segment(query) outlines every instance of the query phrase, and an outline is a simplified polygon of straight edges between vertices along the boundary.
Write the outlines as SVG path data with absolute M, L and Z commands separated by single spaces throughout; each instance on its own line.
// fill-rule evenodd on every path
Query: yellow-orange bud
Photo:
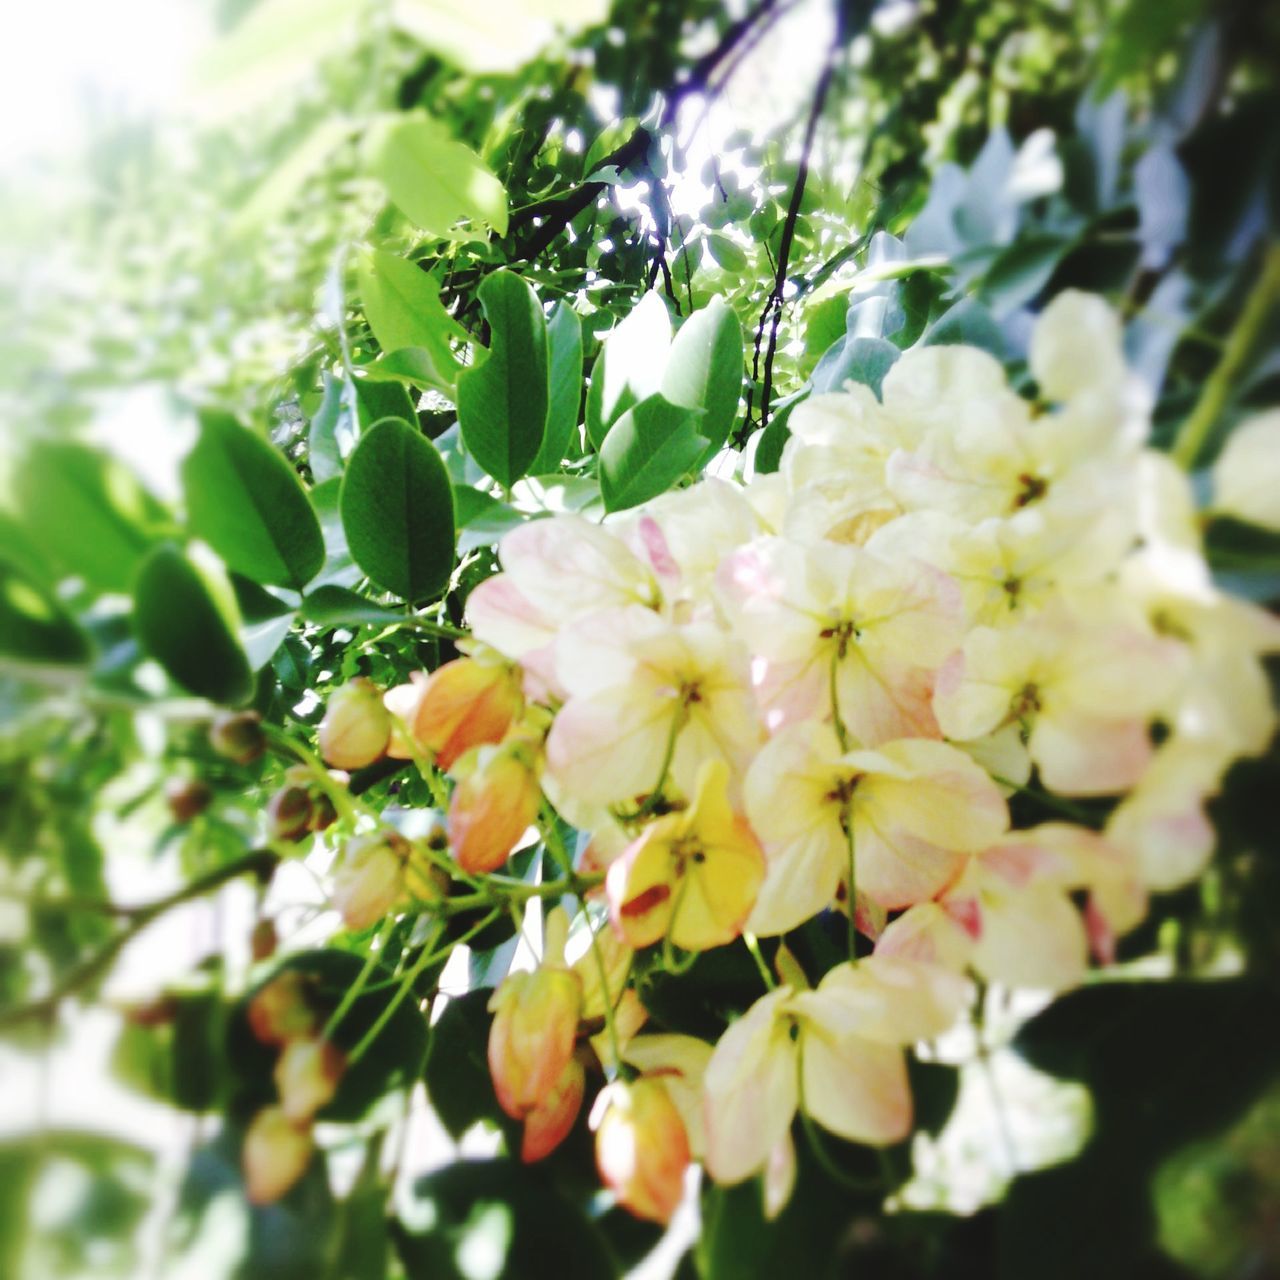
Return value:
M 313 1144 L 310 1129 L 293 1125 L 280 1107 L 268 1107 L 258 1112 L 247 1130 L 242 1152 L 242 1167 L 248 1199 L 255 1204 L 272 1204 L 286 1193 L 304 1173 L 311 1159 Z
M 480 749 L 474 769 L 456 785 L 449 808 L 449 843 L 458 865 L 470 874 L 494 871 L 503 864 L 526 831 L 537 819 L 541 796 L 537 773 L 529 758 L 532 750 L 524 744 Z
M 313 1034 L 317 1025 L 316 1015 L 308 997 L 309 981 L 297 970 L 287 970 L 278 974 L 260 988 L 248 1003 L 247 1016 L 253 1035 L 264 1044 L 283 1044 L 292 1039 L 302 1038 Z
M 419 750 L 434 753 L 437 765 L 447 770 L 467 749 L 501 741 L 524 705 L 519 670 L 505 663 L 465 657 L 444 664 L 426 678 L 390 691 L 385 700 L 392 713 L 404 720 Z M 407 754 L 404 744 L 393 744 L 391 755 Z
M 381 919 L 400 901 L 404 893 L 404 866 L 409 853 L 409 842 L 394 832 L 384 832 L 351 840 L 344 850 L 341 864 L 335 873 L 332 900 L 348 928 L 357 930 L 369 927 Z
M 572 1057 L 582 1003 L 581 985 L 577 975 L 564 968 L 545 967 L 533 972 L 511 973 L 492 996 L 489 1007 L 495 1013 L 488 1044 L 488 1063 L 499 1103 L 507 1114 L 517 1119 L 524 1118 L 550 1094 Z
M 375 762 L 386 752 L 391 732 L 391 717 L 382 700 L 382 691 L 368 679 L 362 677 L 354 679 L 331 694 L 318 734 L 320 750 L 327 763 L 342 769 L 359 769 Z
M 571 1130 L 581 1107 L 585 1086 L 585 1072 L 582 1064 L 575 1055 L 568 1062 L 546 1097 L 526 1114 L 520 1158 L 526 1163 L 531 1163 L 546 1157 L 561 1143 Z
M 318 1039 L 297 1039 L 286 1044 L 277 1062 L 274 1075 L 282 1111 L 293 1124 L 302 1124 L 308 1121 L 333 1098 L 345 1066 L 344 1056 L 330 1041 Z
M 657 1079 L 641 1078 L 629 1084 L 616 1082 L 605 1089 L 596 1137 L 597 1165 L 603 1182 L 615 1193 L 619 1202 L 637 1217 L 665 1224 L 669 1221 L 683 1195 L 684 1173 L 690 1161 L 689 1139 L 679 1113 L 664 1085 Z

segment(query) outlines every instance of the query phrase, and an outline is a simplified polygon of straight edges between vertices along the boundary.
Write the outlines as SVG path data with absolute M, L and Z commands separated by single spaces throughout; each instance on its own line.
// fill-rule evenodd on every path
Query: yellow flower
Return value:
M 631 947 L 644 947 L 665 937 L 686 950 L 702 950 L 727 943 L 737 937 L 753 904 L 764 873 L 764 856 L 747 822 L 733 813 L 727 796 L 728 769 L 722 760 L 712 760 L 703 765 L 691 807 L 656 819 L 609 869 L 605 887 L 615 928 Z

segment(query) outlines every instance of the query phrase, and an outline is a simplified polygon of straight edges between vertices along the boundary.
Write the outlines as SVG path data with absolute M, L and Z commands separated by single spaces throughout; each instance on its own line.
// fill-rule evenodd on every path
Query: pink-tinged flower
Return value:
M 580 805 L 615 806 L 632 811 L 661 789 L 690 795 L 705 761 L 722 760 L 739 776 L 762 736 L 749 686 L 746 650 L 731 637 L 707 625 L 673 626 L 642 610 L 600 614 L 565 633 L 557 643 L 558 670 L 572 695 L 558 713 L 547 740 L 547 771 L 553 787 Z
M 585 1087 L 585 1072 L 582 1064 L 576 1056 L 570 1058 L 544 1098 L 525 1114 L 520 1157 L 524 1163 L 532 1163 L 544 1158 L 556 1149 L 572 1129 L 581 1108 Z
M 977 628 L 967 637 L 963 652 L 944 666 L 935 688 L 934 707 L 944 734 L 960 741 L 981 737 L 1009 724 L 1020 724 L 1030 756 L 1047 788 L 1063 794 L 1113 794 L 1136 783 L 1152 757 L 1147 724 L 1163 707 L 1180 674 L 1180 647 L 1129 624 L 1081 626 L 1072 618 L 1054 613 L 1005 629 Z
M 596 1139 L 596 1159 L 601 1179 L 615 1194 L 619 1203 L 639 1218 L 666 1224 L 682 1199 L 685 1172 L 690 1162 L 690 1147 L 680 1112 L 672 1101 L 664 1082 L 655 1078 L 640 1078 L 630 1083 L 614 1082 L 602 1093 Z
M 393 739 L 388 752 L 393 758 L 411 758 L 415 752 L 432 754 L 440 768 L 448 770 L 464 752 L 478 746 L 501 741 L 524 707 L 519 670 L 506 663 L 485 658 L 466 657 L 448 662 L 426 677 L 416 672 L 411 684 L 390 690 L 384 698 L 391 714 L 399 719 L 413 739 L 411 744 Z
M 765 1168 L 787 1134 L 797 1106 L 830 1131 L 850 1141 L 882 1146 L 901 1140 L 911 1130 L 912 1104 L 902 1046 L 949 1029 L 967 996 L 967 985 L 956 975 L 938 967 L 874 956 L 830 970 L 816 991 L 799 991 L 784 985 L 766 995 L 725 1032 L 714 1051 L 705 1076 L 706 1168 L 718 1182 L 735 1182 Z
M 394 831 L 384 830 L 350 840 L 344 848 L 335 872 L 331 900 L 349 929 L 360 930 L 375 924 L 391 911 L 407 907 L 415 901 L 432 902 L 441 896 L 447 883 L 444 873 L 430 864 L 413 844 Z
M 449 845 L 459 866 L 470 874 L 492 872 L 502 865 L 537 819 L 542 796 L 538 778 L 538 748 L 529 742 L 518 740 L 495 747 L 480 747 L 471 761 L 466 756 L 459 765 L 470 763 L 470 768 L 454 789 L 449 808 Z
M 827 544 L 813 546 L 766 537 L 726 558 L 717 577 L 718 592 L 736 632 L 756 655 L 752 676 L 771 731 L 800 720 L 832 716 L 834 696 L 839 717 L 854 738 L 868 746 L 899 737 L 939 737 L 931 706 L 932 672 L 959 645 L 961 616 L 959 591 L 946 576 L 920 561 L 886 561 L 868 549 Z
M 615 930 L 633 947 L 643 947 L 665 937 L 686 950 L 701 950 L 729 943 L 740 933 L 764 874 L 764 856 L 747 822 L 732 811 L 727 794 L 728 769 L 722 760 L 712 760 L 703 765 L 692 804 L 686 809 L 657 818 L 608 870 L 606 889 Z
M 371 680 L 356 678 L 332 693 L 318 731 L 318 740 L 322 756 L 331 765 L 346 770 L 363 768 L 381 758 L 387 749 L 391 732 L 391 718 L 383 702 L 383 693 Z
M 1008 809 L 996 785 L 967 755 L 945 744 L 917 738 L 884 743 L 878 749 L 843 752 L 830 726 L 807 721 L 780 732 L 759 752 L 745 783 L 748 818 L 767 851 L 768 871 L 748 925 L 754 933 L 784 933 L 831 905 L 848 874 L 852 847 L 857 893 L 883 909 L 896 909 L 933 897 L 960 873 L 968 856 L 990 845 L 1008 828 Z
M 498 1100 L 506 1114 L 521 1120 L 550 1096 L 572 1058 L 582 1006 L 582 987 L 577 974 L 561 966 L 564 927 L 548 918 L 547 947 L 543 965 L 535 971 L 510 973 L 490 998 L 489 1007 L 494 1014 L 488 1045 L 488 1061 Z
M 251 1203 L 261 1205 L 273 1203 L 281 1198 L 302 1176 L 311 1161 L 313 1142 L 309 1127 L 296 1127 L 279 1107 L 266 1107 L 257 1113 L 246 1132 L 242 1153 L 242 1165 L 246 1194 Z
M 499 549 L 503 572 L 479 585 L 468 598 L 467 619 L 474 635 L 510 659 L 538 666 L 537 656 L 553 639 L 561 626 L 600 610 L 638 605 L 648 608 L 658 607 L 662 592 L 650 563 L 635 554 L 615 533 L 569 513 L 520 525 L 504 537 Z
M 295 1125 L 305 1124 L 333 1098 L 346 1065 L 344 1056 L 338 1048 L 326 1039 L 295 1039 L 285 1045 L 276 1065 L 274 1077 L 280 1099 L 281 1109 L 288 1120 Z

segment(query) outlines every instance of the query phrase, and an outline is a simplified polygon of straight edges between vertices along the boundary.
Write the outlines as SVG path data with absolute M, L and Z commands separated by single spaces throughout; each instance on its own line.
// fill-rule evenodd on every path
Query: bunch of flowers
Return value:
M 973 999 L 971 979 L 1057 991 L 1071 987 L 1145 916 L 1148 893 L 1178 887 L 1200 873 L 1215 844 L 1205 808 L 1233 759 L 1263 750 L 1275 726 L 1260 655 L 1280 648 L 1277 620 L 1213 586 L 1190 482 L 1166 455 L 1148 448 L 1149 401 L 1123 359 L 1120 320 L 1101 298 L 1068 291 L 1037 319 L 1028 360 L 1036 398 L 1018 393 L 995 358 L 970 346 L 917 347 L 893 364 L 878 395 L 864 385 L 810 398 L 793 411 L 779 471 L 740 483 L 712 477 L 600 524 L 566 513 L 519 526 L 500 545 L 502 571 L 471 593 L 469 655 L 386 695 L 384 708 L 347 725 L 331 707 L 331 763 L 349 769 L 382 752 L 428 758 L 455 778 L 447 826 L 456 865 L 469 876 L 495 872 L 515 848 L 540 838 L 559 856 L 589 925 L 608 909 L 584 957 L 567 964 L 559 909 L 549 914 L 540 969 L 509 976 L 494 994 L 490 1065 L 501 1107 L 525 1123 L 525 1158 L 545 1156 L 570 1129 L 584 1099 L 584 1062 L 611 1076 L 593 1112 L 601 1177 L 636 1214 L 669 1218 L 691 1158 L 724 1183 L 764 1172 L 768 1207 L 785 1204 L 795 1170 L 790 1127 L 796 1112 L 843 1139 L 880 1146 L 902 1140 L 913 1123 L 904 1049 L 946 1031 Z M 847 916 L 848 957 L 814 985 L 783 944 L 762 996 L 713 1044 L 650 1030 L 629 975 L 642 948 L 675 973 L 706 949 L 788 933 L 825 912 Z M 1022 790 L 1039 797 L 1037 809 L 1076 814 L 1082 798 L 1110 798 L 1102 828 L 1062 819 L 1015 829 L 1008 799 Z M 558 818 L 582 833 L 573 857 L 559 839 Z M 362 687 L 347 702 L 377 706 Z

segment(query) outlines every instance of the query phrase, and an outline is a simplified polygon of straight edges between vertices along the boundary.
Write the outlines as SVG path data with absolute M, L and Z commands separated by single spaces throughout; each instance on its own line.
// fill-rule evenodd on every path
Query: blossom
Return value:
M 451 796 L 448 819 L 449 845 L 460 868 L 472 874 L 494 871 L 501 866 L 537 818 L 542 796 L 538 778 L 539 748 L 525 739 L 517 739 L 500 745 L 477 748 L 454 767 L 467 769 Z
M 831 727 L 808 721 L 778 733 L 759 753 L 746 779 L 747 814 L 768 855 L 768 873 L 749 923 L 754 933 L 783 933 L 832 904 L 854 858 L 857 890 L 879 906 L 892 909 L 932 897 L 961 872 L 966 856 L 988 846 L 1007 829 L 1008 815 L 1004 799 L 984 771 L 963 753 L 945 744 L 922 739 L 903 739 L 869 750 L 843 751 Z
M 345 1058 L 335 1045 L 322 1038 L 294 1039 L 285 1045 L 277 1062 L 274 1074 L 283 1114 L 294 1124 L 302 1124 L 308 1121 L 333 1098 L 345 1067 Z
M 738 935 L 754 901 L 764 873 L 764 858 L 757 840 L 744 819 L 733 813 L 727 794 L 728 768 L 721 760 L 704 763 L 690 807 L 656 818 L 610 868 L 605 883 L 614 927 L 630 946 L 643 947 L 665 937 L 686 950 L 701 950 L 727 943 Z
M 830 1132 L 851 1141 L 883 1146 L 901 1140 L 911 1130 L 912 1104 L 902 1046 L 942 1032 L 951 1025 L 965 998 L 965 982 L 941 967 L 907 960 L 873 957 L 833 968 L 814 991 L 797 991 L 787 984 L 765 995 L 728 1028 L 716 1046 L 705 1074 L 706 1166 L 718 1182 L 736 1182 L 766 1167 L 787 1134 L 798 1106 Z
M 357 930 L 369 927 L 391 911 L 417 901 L 432 901 L 439 897 L 443 889 L 442 874 L 427 861 L 418 848 L 394 831 L 384 830 L 355 838 L 346 844 L 335 872 L 331 899 L 348 928 Z
M 261 1205 L 273 1203 L 281 1198 L 301 1177 L 310 1163 L 314 1147 L 309 1127 L 295 1125 L 279 1107 L 265 1107 L 257 1113 L 246 1131 L 242 1153 L 242 1161 L 246 1194 L 251 1203 Z
M 1280 410 L 1272 410 L 1248 418 L 1232 432 L 1212 469 L 1213 498 L 1212 509 L 1215 514 L 1226 515 L 1269 530 L 1280 531 Z
M 1060 612 L 1004 629 L 977 627 L 967 637 L 962 651 L 941 670 L 933 702 L 940 726 L 949 738 L 963 740 L 980 737 L 1012 722 L 1020 725 L 1032 760 L 1048 788 L 1063 794 L 1111 794 L 1128 788 L 1140 777 L 1152 754 L 1147 726 L 1163 705 L 1177 677 L 1178 647 L 1135 626 L 1119 622 L 1085 626 Z
M 544 1095 L 525 1113 L 521 1149 L 521 1160 L 525 1163 L 532 1163 L 546 1157 L 561 1143 L 571 1130 L 580 1111 L 585 1089 L 585 1071 L 582 1063 L 575 1055 L 567 1061 Z
M 930 704 L 932 672 L 960 643 L 960 599 L 953 583 L 921 561 L 886 561 L 868 549 L 840 546 L 810 546 L 778 538 L 764 538 L 735 553 L 723 562 L 716 585 L 737 634 L 748 639 L 757 658 L 752 671 L 770 731 L 798 720 L 829 715 L 835 710 L 854 737 L 867 745 L 905 736 L 939 736 Z
M 637 1036 L 629 1040 L 622 1052 L 623 1060 L 640 1073 L 641 1078 L 660 1080 L 681 1118 L 692 1156 L 700 1159 L 705 1149 L 702 1104 L 706 1069 L 712 1055 L 712 1046 L 696 1037 L 671 1033 L 655 1033 Z
M 579 803 L 634 808 L 660 792 L 668 782 L 685 795 L 692 791 L 703 763 L 716 758 L 731 766 L 739 777 L 762 735 L 749 688 L 745 650 L 733 638 L 708 625 L 672 626 L 649 614 L 633 611 L 602 614 L 565 634 L 559 643 L 559 669 L 572 695 L 558 713 L 547 738 L 547 769 L 552 784 Z

